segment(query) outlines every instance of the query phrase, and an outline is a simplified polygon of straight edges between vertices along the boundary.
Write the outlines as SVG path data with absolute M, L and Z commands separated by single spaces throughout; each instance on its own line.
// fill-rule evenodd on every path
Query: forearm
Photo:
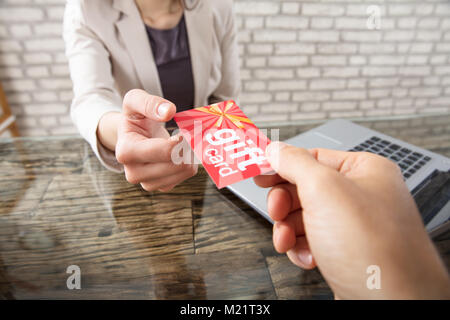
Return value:
M 106 148 L 114 152 L 117 142 L 117 130 L 121 115 L 121 113 L 117 112 L 109 112 L 104 114 L 100 120 L 97 129 L 97 136 L 100 143 Z

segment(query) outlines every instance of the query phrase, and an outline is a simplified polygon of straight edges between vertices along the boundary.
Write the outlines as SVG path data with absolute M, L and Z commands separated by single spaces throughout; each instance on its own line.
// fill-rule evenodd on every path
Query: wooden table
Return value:
M 218 191 L 204 171 L 177 187 L 170 193 L 150 193 L 126 182 L 123 176 L 105 170 L 99 163 L 86 143 L 80 137 L 28 138 L 0 140 L 0 297 L 11 299 L 37 298 L 78 299 L 100 299 L 105 298 L 134 299 L 330 299 L 334 296 L 318 270 L 304 271 L 292 265 L 285 256 L 275 253 L 271 240 L 271 225 L 227 190 Z M 360 122 L 364 125 L 450 157 L 450 116 L 402 120 Z M 81 290 L 67 290 L 66 280 L 71 275 L 65 272 L 70 265 L 79 265 L 81 272 Z M 447 265 L 450 265 L 450 235 L 446 234 L 435 241 Z M 279 135 L 284 139 L 318 124 L 282 128 Z

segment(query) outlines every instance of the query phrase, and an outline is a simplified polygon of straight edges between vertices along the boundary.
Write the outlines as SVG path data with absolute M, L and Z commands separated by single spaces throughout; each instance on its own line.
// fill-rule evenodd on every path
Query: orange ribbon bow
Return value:
M 223 112 L 218 106 L 218 104 L 214 104 L 209 107 L 203 107 L 197 108 L 197 110 L 203 112 L 218 116 L 221 117 L 216 121 L 215 126 L 217 127 L 221 127 L 224 117 L 228 118 L 234 125 L 239 128 L 244 128 L 244 126 L 241 122 L 249 123 L 253 123 L 248 118 L 242 117 L 227 113 L 233 106 L 233 102 L 228 102 Z

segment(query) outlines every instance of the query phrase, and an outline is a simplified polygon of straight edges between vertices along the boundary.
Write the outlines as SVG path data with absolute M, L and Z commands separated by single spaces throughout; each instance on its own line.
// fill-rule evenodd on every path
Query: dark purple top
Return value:
M 171 29 L 161 30 L 152 28 L 146 25 L 146 29 L 159 75 L 159 77 L 164 98 L 173 102 L 176 106 L 178 112 L 191 109 L 194 104 L 194 86 L 187 31 L 184 16 L 182 16 L 178 25 Z M 171 121 L 166 126 L 176 126 L 175 122 Z

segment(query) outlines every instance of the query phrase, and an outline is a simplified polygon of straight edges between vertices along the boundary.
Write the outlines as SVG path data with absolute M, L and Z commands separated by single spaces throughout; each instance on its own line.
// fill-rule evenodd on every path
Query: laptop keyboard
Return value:
M 431 158 L 422 154 L 400 146 L 387 140 L 374 136 L 369 139 L 361 143 L 350 150 L 352 152 L 369 152 L 383 156 L 395 162 L 400 168 L 405 180 L 409 178 L 431 160 Z

